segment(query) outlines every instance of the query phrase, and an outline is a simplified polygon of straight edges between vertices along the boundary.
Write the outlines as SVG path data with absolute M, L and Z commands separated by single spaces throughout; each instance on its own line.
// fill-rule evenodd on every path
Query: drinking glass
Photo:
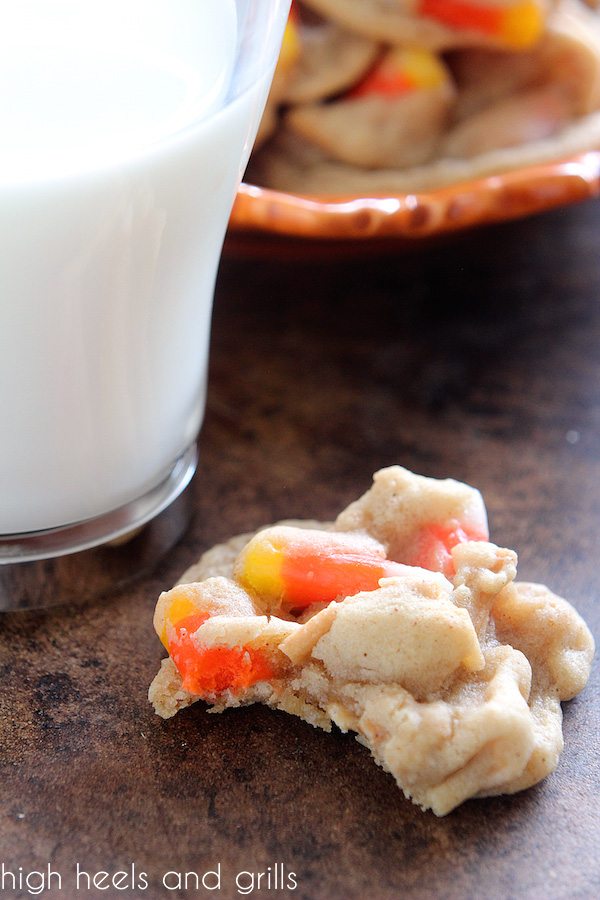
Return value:
M 91 564 L 90 548 L 115 548 L 169 508 L 191 480 L 197 461 L 196 441 L 204 413 L 211 308 L 216 273 L 230 210 L 252 146 L 274 70 L 290 0 L 44 0 L 0 0 L 0 107 L 6 117 L 0 159 L 0 609 L 43 604 L 57 593 L 47 585 L 59 571 L 63 598 L 66 584 L 82 586 L 79 563 L 106 574 L 104 588 L 121 577 L 104 555 Z M 168 530 L 151 548 L 154 559 L 178 536 L 178 528 Z M 41 578 L 39 564 L 27 583 L 24 567 L 46 559 Z M 130 546 L 123 564 L 130 574 L 136 560 Z

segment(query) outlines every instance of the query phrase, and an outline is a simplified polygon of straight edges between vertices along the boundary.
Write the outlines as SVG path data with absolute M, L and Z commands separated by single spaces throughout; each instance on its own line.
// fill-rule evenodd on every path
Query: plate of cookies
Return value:
M 600 190 L 600 16 L 594 4 L 578 0 L 294 0 L 273 84 L 254 151 L 230 219 L 232 233 L 262 233 L 312 239 L 419 238 L 520 217 L 596 195 Z

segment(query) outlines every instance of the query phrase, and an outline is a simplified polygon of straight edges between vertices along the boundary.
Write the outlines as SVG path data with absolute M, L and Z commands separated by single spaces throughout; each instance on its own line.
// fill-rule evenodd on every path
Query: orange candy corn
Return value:
M 266 680 L 273 676 L 273 670 L 264 651 L 248 647 L 204 647 L 191 637 L 210 615 L 199 613 L 190 616 L 180 621 L 175 627 L 168 641 L 169 653 L 182 678 L 183 688 L 191 693 L 206 697 L 210 697 L 229 689 L 234 693 L 245 689 L 259 681 Z
M 270 611 L 302 609 L 316 602 L 327 603 L 341 596 L 351 596 L 361 591 L 376 590 L 381 578 L 404 572 L 404 566 L 386 559 L 384 547 L 376 541 L 364 535 L 296 528 L 288 526 L 277 526 L 258 533 L 243 550 L 236 564 L 234 575 L 243 587 L 257 595 Z
M 447 78 L 447 73 L 443 64 L 436 55 L 425 49 L 409 48 L 395 48 L 387 53 L 380 61 L 347 96 L 351 98 L 358 98 L 374 95 L 397 97 L 415 90 L 435 87 L 443 83 Z
M 541 36 L 543 28 L 543 16 L 538 3 L 533 0 L 522 0 L 504 5 L 479 3 L 474 0 L 420 0 L 416 9 L 422 16 L 432 18 L 452 28 L 469 30 L 498 39 L 499 42 L 512 49 L 525 49 L 534 45 Z
M 417 566 L 430 570 L 442 572 L 446 577 L 451 578 L 455 571 L 451 553 L 452 548 L 460 543 L 471 541 L 488 540 L 487 532 L 480 532 L 461 524 L 458 520 L 453 520 L 444 524 L 433 523 L 422 527 L 415 542 L 415 552 L 405 562 L 410 565 Z

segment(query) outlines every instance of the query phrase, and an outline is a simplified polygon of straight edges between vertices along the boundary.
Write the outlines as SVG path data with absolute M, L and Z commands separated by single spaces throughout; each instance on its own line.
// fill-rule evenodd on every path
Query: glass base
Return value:
M 185 490 L 195 472 L 198 456 L 195 442 L 176 461 L 166 478 L 142 497 L 99 517 L 70 525 L 36 532 L 0 536 L 0 611 L 40 608 L 99 596 L 117 588 L 155 565 L 163 554 L 175 544 L 187 527 L 191 512 L 190 494 Z

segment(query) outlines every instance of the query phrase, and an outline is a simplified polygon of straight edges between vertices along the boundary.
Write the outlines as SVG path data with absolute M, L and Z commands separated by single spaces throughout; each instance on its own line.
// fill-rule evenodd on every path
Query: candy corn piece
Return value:
M 256 611 L 248 595 L 228 579 L 217 577 L 202 582 L 178 586 L 160 596 L 155 615 L 155 628 L 179 672 L 184 689 L 200 697 L 211 698 L 225 690 L 238 693 L 258 682 L 270 678 L 274 673 L 266 641 L 256 641 Z M 218 616 L 230 623 L 229 633 L 238 625 L 237 632 L 241 642 L 220 643 L 218 634 L 209 634 L 206 623 Z
M 216 615 L 241 617 L 255 615 L 255 608 L 249 596 L 229 580 L 221 577 L 212 577 L 204 581 L 178 585 L 172 589 L 160 595 L 155 611 L 153 624 L 156 632 L 164 646 L 168 649 L 170 637 L 174 629 L 187 619 L 189 629 L 196 622 L 196 629 L 208 619 Z
M 280 611 L 301 610 L 315 603 L 327 603 L 338 598 L 352 596 L 361 591 L 371 591 L 378 588 L 380 579 L 403 573 L 406 567 L 386 559 L 384 547 L 372 538 L 362 535 L 299 528 L 288 526 L 276 526 L 258 533 L 241 553 L 234 569 L 234 576 L 243 587 L 257 596 L 267 612 L 276 613 Z
M 284 31 L 278 63 L 278 68 L 282 71 L 287 71 L 292 68 L 299 58 L 301 53 L 301 42 L 299 30 L 298 16 L 293 4 L 292 5 Z
M 422 16 L 434 19 L 451 28 L 472 31 L 494 39 L 504 46 L 515 50 L 530 48 L 540 39 L 543 29 L 543 14 L 539 3 L 534 0 L 519 0 L 503 3 L 486 0 L 418 0 L 417 11 Z
M 451 552 L 454 546 L 467 541 L 488 541 L 488 534 L 486 529 L 477 530 L 472 527 L 466 526 L 455 519 L 443 524 L 433 523 L 422 526 L 418 532 L 414 544 L 414 552 L 405 559 L 406 564 L 440 572 L 450 578 L 455 574 L 455 568 Z
M 168 645 L 169 654 L 181 676 L 183 688 L 193 694 L 208 698 L 228 690 L 234 693 L 239 693 L 257 682 L 267 680 L 273 677 L 274 671 L 267 654 L 264 650 L 250 646 L 202 646 L 201 635 L 194 636 L 198 629 L 203 623 L 196 615 L 180 622 L 176 627 Z
M 448 80 L 448 74 L 444 65 L 435 54 L 425 49 L 409 48 L 394 48 L 388 52 L 357 86 L 348 93 L 347 97 L 356 98 L 377 95 L 395 97 L 417 90 L 437 87 Z

